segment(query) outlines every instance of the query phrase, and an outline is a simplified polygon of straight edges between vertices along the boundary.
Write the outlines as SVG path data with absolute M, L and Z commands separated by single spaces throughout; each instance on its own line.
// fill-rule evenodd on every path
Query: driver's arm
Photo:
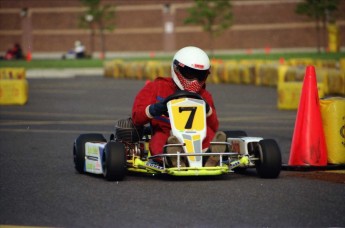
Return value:
M 150 116 L 147 115 L 147 109 L 151 104 L 155 103 L 155 99 L 156 95 L 155 94 L 154 83 L 152 82 L 148 83 L 145 87 L 141 89 L 135 98 L 134 103 L 132 109 L 132 118 L 135 125 L 137 125 L 141 126 L 147 124 L 150 120 Z
M 208 104 L 210 107 L 210 111 L 208 111 L 207 116 L 206 123 L 207 121 L 207 126 L 213 130 L 214 132 L 218 131 L 219 123 L 216 111 L 213 100 L 212 95 L 208 93 L 206 93 L 202 95 L 204 99 Z

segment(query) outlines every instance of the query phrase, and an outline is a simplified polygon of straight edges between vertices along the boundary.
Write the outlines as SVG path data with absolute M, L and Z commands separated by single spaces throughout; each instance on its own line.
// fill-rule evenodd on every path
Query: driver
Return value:
M 173 94 L 179 90 L 185 90 L 199 94 L 204 99 L 207 104 L 207 135 L 203 142 L 203 152 L 208 151 L 211 141 L 220 141 L 225 142 L 226 136 L 224 132 L 217 132 L 219 124 L 212 96 L 206 89 L 206 80 L 210 72 L 210 61 L 206 53 L 202 49 L 195 47 L 189 46 L 181 49 L 174 55 L 171 67 L 171 77 L 157 77 L 154 81 L 147 84 L 140 90 L 135 99 L 132 110 L 132 117 L 134 125 L 142 126 L 150 122 L 152 130 L 152 136 L 149 146 L 151 155 L 163 154 L 163 147 L 166 143 L 171 144 L 176 144 L 180 143 L 176 137 L 170 135 L 171 129 L 168 117 L 163 114 L 167 113 L 167 107 L 163 103 L 164 99 Z M 214 166 L 218 164 L 219 160 L 219 156 L 210 156 L 207 160 L 205 166 Z M 212 146 L 210 152 L 225 152 L 225 146 Z M 167 147 L 167 153 L 175 153 L 183 151 L 181 147 Z M 166 164 L 172 166 L 176 166 L 176 159 L 172 159 Z M 181 166 L 187 166 L 186 159 L 181 162 Z

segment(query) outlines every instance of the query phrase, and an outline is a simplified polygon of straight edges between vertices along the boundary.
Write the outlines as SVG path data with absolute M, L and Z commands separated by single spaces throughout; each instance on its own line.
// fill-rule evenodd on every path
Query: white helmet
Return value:
M 189 47 L 185 47 L 179 50 L 175 55 L 173 59 L 171 70 L 172 78 L 178 87 L 182 90 L 186 90 L 190 92 L 195 92 L 195 93 L 199 92 L 204 85 L 207 78 L 210 72 L 210 62 L 208 57 L 206 53 L 199 48 L 190 46 Z

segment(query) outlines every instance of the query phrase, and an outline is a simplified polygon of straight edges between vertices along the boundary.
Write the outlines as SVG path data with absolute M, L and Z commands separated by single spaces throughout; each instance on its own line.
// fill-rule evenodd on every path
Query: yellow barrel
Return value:
M 323 99 L 320 100 L 320 106 L 322 117 L 323 125 L 325 136 L 328 154 L 328 163 L 335 164 L 345 164 L 345 98 L 339 97 L 331 97 L 333 98 Z
M 28 83 L 26 79 L 3 79 L 1 80 L 0 81 L 0 105 L 24 105 L 28 100 Z

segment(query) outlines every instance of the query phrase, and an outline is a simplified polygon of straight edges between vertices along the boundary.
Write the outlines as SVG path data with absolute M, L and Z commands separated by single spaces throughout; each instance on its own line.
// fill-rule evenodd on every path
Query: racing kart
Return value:
M 165 174 L 175 176 L 210 176 L 221 175 L 243 170 L 247 168 L 255 168 L 259 177 L 264 178 L 277 178 L 281 170 L 281 153 L 278 145 L 275 140 L 258 137 L 248 137 L 245 131 L 224 131 L 227 137 L 226 142 L 211 142 L 210 147 L 217 145 L 222 145 L 226 147 L 226 152 L 213 153 L 207 152 L 202 152 L 202 142 L 206 135 L 206 102 L 197 94 L 184 91 L 180 91 L 165 99 L 171 126 L 172 135 L 176 136 L 181 143 L 179 144 L 167 144 L 163 147 L 165 152 L 159 155 L 151 156 L 148 145 L 151 135 L 151 131 L 149 126 L 140 127 L 134 126 L 130 118 L 118 120 L 115 125 L 115 130 L 108 142 L 103 135 L 94 133 L 88 134 L 82 134 L 75 140 L 73 148 L 73 156 L 75 168 L 79 173 L 85 173 L 100 174 L 110 181 L 119 181 L 124 179 L 128 171 L 132 172 L 145 173 L 153 175 L 160 174 Z M 213 167 L 205 167 L 205 160 L 210 156 L 219 156 L 219 163 Z M 173 154 L 166 153 L 167 148 L 173 146 L 179 146 L 183 150 Z M 174 156 L 177 162 L 176 166 L 167 166 L 166 160 Z M 189 164 L 184 167 L 181 166 L 182 159 Z M 161 164 L 153 161 L 158 160 L 164 161 Z

